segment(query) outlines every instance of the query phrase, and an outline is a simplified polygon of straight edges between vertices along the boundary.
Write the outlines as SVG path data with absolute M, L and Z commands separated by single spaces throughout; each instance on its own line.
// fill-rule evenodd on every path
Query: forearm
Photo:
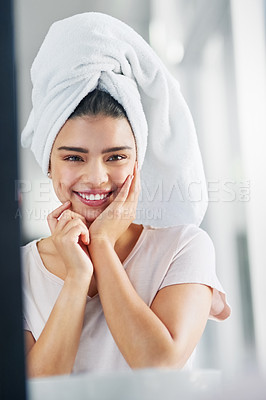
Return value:
M 67 277 L 63 287 L 52 311 L 46 324 L 40 336 L 28 354 L 27 359 L 28 374 L 30 377 L 39 376 L 45 376 L 71 373 L 73 367 L 79 344 L 83 324 L 86 301 L 86 297 L 88 289 L 88 285 L 75 279 Z
M 119 259 L 111 245 L 107 241 L 96 241 L 90 244 L 90 253 L 94 266 L 97 285 L 106 320 L 110 330 L 121 352 L 128 363 L 133 368 L 139 368 L 155 366 L 170 366 L 175 358 L 175 347 L 171 336 L 168 330 L 162 322 L 145 303 L 139 296 L 132 285 Z

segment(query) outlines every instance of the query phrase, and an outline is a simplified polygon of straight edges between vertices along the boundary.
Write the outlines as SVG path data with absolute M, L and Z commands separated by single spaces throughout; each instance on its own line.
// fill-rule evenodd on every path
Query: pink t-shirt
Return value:
M 198 283 L 205 284 L 213 288 L 213 300 L 209 318 L 219 320 L 227 318 L 230 314 L 230 308 L 227 304 L 224 291 L 216 275 L 215 268 L 215 253 L 213 244 L 207 233 L 194 225 L 181 225 L 176 227 L 156 228 L 149 226 L 145 226 L 134 248 L 123 263 L 130 280 L 136 291 L 146 304 L 150 306 L 158 290 L 170 285 L 184 283 Z M 43 264 L 37 248 L 37 241 L 35 240 L 22 247 L 22 258 L 24 310 L 25 329 L 31 331 L 35 339 L 38 339 L 50 314 L 63 285 L 64 281 L 47 270 Z M 73 373 L 95 371 L 116 371 L 130 368 L 120 352 L 110 332 L 105 319 L 98 293 L 93 298 L 87 297 L 84 324 L 78 351 L 73 369 Z M 187 365 L 191 364 L 189 359 Z

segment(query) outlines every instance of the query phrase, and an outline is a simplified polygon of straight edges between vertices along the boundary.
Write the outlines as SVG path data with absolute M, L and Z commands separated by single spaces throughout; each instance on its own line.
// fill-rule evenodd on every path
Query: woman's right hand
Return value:
M 70 210 L 71 202 L 68 201 L 50 213 L 47 219 L 51 233 L 51 238 L 61 258 L 65 265 L 67 276 L 79 279 L 88 279 L 88 284 L 90 283 L 93 273 L 93 265 L 90 258 L 88 250 L 88 245 L 90 241 L 89 231 L 85 223 L 85 218 L 82 216 Z

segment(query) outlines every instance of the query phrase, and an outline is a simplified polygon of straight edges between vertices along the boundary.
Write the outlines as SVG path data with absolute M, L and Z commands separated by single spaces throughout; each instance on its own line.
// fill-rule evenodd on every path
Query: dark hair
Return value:
M 87 116 L 85 115 L 93 116 L 100 115 L 105 116 L 109 116 L 115 118 L 127 118 L 127 115 L 124 109 L 119 102 L 118 102 L 108 93 L 104 91 L 98 90 L 100 89 L 96 89 L 87 95 L 86 95 L 79 104 L 74 111 L 69 117 L 70 120 L 76 117 Z

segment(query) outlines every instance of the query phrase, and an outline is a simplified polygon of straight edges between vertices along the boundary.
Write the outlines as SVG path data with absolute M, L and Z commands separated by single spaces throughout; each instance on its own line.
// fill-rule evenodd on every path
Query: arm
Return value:
M 62 257 L 66 268 L 66 276 L 63 287 L 61 291 L 45 326 L 38 340 L 35 343 L 31 334 L 26 331 L 26 339 L 29 344 L 29 348 L 27 356 L 27 361 L 28 373 L 30 377 L 62 374 L 66 374 L 70 373 L 73 367 L 78 347 L 83 324 L 86 301 L 87 294 L 93 270 L 92 265 L 85 247 L 80 242 L 80 238 L 86 245 L 89 242 L 88 231 L 80 216 L 68 210 L 64 211 L 67 206 L 63 205 L 53 212 L 49 217 L 49 223 L 52 233 L 52 240 L 58 252 Z
M 121 352 L 128 363 L 132 368 L 153 367 L 182 367 L 192 352 L 204 329 L 210 310 L 212 295 L 212 290 L 208 286 L 194 284 L 176 285 L 164 288 L 158 292 L 150 308 L 146 305 L 136 292 L 131 283 L 115 251 L 115 243 L 130 223 L 123 215 L 132 215 L 133 220 L 137 202 L 137 196 L 139 192 L 139 174 L 135 168 L 134 180 L 127 179 L 116 199 L 102 214 L 100 219 L 96 219 L 90 227 L 90 238 L 89 251 L 94 267 L 94 272 L 99 294 L 108 326 Z M 114 215 L 113 219 L 105 218 L 105 214 Z
M 67 277 L 63 287 L 52 311 L 46 324 L 39 338 L 31 348 L 27 355 L 27 367 L 29 377 L 57 375 L 62 374 L 67 374 L 71 373 L 78 348 L 83 323 L 88 285 L 86 282 L 82 283 L 77 280 Z M 26 332 L 27 338 L 30 332 Z
M 211 289 L 205 285 L 195 284 L 186 284 L 174 285 L 164 288 L 158 292 L 150 309 L 137 294 L 130 281 L 112 246 L 107 241 L 97 240 L 90 244 L 90 252 L 95 270 L 95 275 L 98 289 L 106 320 L 110 330 L 121 352 L 128 363 L 133 368 L 158 367 L 170 367 L 181 368 L 188 359 L 201 336 L 207 321 L 211 305 L 212 293 Z

